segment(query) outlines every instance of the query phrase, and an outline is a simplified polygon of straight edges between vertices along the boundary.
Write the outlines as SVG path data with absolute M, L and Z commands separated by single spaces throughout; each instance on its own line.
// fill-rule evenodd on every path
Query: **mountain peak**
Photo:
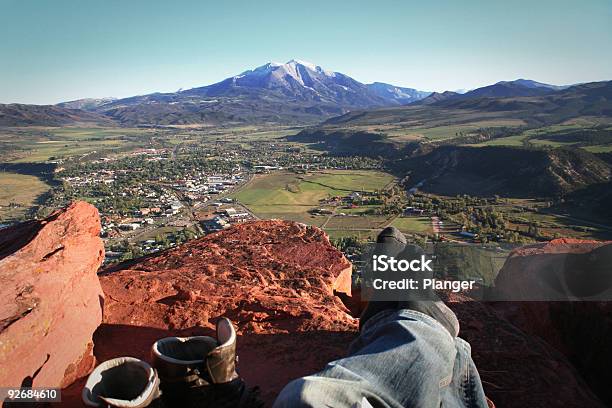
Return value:
M 315 64 L 302 60 L 296 59 L 292 59 L 285 64 L 287 65 L 301 65 L 315 71 L 319 69 L 319 70 L 323 69 L 321 67 Z
M 526 88 L 535 89 L 547 89 L 555 91 L 560 90 L 567 88 L 567 86 L 551 85 L 553 84 L 544 83 L 528 79 L 520 78 L 515 80 L 509 81 L 499 81 L 494 85 L 518 85 Z
M 459 93 L 451 91 L 445 91 L 441 93 L 439 92 L 432 92 L 427 96 L 413 103 L 423 105 L 428 105 L 454 98 L 460 95 Z
M 297 59 L 292 59 L 283 64 L 271 61 L 254 69 L 245 71 L 238 75 L 233 77 L 234 78 L 239 79 L 246 76 L 253 75 L 267 75 L 271 73 L 285 74 L 290 76 L 301 82 L 302 74 L 299 72 L 305 70 L 324 75 L 324 76 L 331 77 L 335 76 L 335 72 L 324 70 L 321 66 L 305 61 Z
M 333 77 L 337 74 L 332 71 L 328 71 L 324 69 L 320 66 L 310 62 L 298 59 L 291 59 L 281 66 L 288 68 L 289 71 L 297 71 L 300 67 L 305 68 L 310 71 L 316 72 L 317 73 L 322 74 L 328 77 Z

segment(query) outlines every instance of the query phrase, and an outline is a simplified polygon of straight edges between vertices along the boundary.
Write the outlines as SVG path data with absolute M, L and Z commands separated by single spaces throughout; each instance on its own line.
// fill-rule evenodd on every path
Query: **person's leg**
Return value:
M 421 312 L 433 318 L 444 326 L 454 338 L 458 335 L 459 324 L 455 315 L 439 298 L 433 289 L 421 290 L 415 291 L 408 291 L 394 300 L 377 301 L 371 300 L 361 316 L 360 323 L 360 328 L 373 316 L 384 310 L 392 310 L 407 309 Z M 394 227 L 388 227 L 378 236 L 376 250 L 377 255 L 384 254 L 408 261 L 416 260 L 425 255 L 425 251 L 418 245 L 405 243 L 405 239 L 402 233 Z M 425 278 L 433 278 L 433 272 L 412 272 L 411 276 L 417 278 L 416 273 L 421 275 L 417 277 L 422 281 Z M 401 237 L 404 242 L 400 245 L 397 237 Z
M 382 230 L 377 237 L 376 244 L 376 255 L 385 255 L 391 257 L 396 257 L 405 250 L 407 243 L 405 236 L 400 230 L 392 226 Z M 360 321 L 360 329 L 369 318 L 384 310 L 391 309 L 397 309 L 397 302 L 391 301 L 380 301 L 376 302 L 369 302 L 368 306 L 362 314 Z
M 398 408 L 403 407 L 438 407 L 442 404 L 447 407 L 487 407 L 479 377 L 470 355 L 469 344 L 457 337 L 459 326 L 456 315 L 433 294 L 424 298 L 432 300 L 370 301 L 360 320 L 360 335 L 351 346 L 348 357 L 329 363 L 320 373 L 295 380 L 284 388 L 274 404 L 274 408 L 325 407 L 337 408 L 370 407 Z M 404 235 L 397 228 L 389 227 L 382 231 L 377 240 L 377 254 L 414 259 L 424 251 L 415 245 L 407 245 Z
M 365 397 L 372 407 L 439 407 L 446 389 L 452 382 L 457 350 L 455 344 L 455 340 L 443 326 L 431 317 L 413 310 L 386 310 L 370 318 L 364 326 L 358 339 L 351 345 L 350 356 L 330 363 L 319 373 L 296 380 L 285 387 L 274 404 L 274 408 L 297 407 L 331 407 L 335 408 L 352 407 Z
M 455 340 L 456 351 L 457 350 L 453 374 L 453 381 L 450 386 L 443 390 L 443 400 L 447 402 L 446 406 L 484 408 L 488 407 L 487 401 L 477 369 L 474 362 L 471 357 L 471 348 L 468 342 L 458 337 Z

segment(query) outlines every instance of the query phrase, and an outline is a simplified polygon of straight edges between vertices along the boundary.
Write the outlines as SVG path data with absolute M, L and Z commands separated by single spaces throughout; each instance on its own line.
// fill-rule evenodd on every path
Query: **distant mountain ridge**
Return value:
M 464 99 L 486 97 L 506 97 L 529 96 L 537 96 L 551 93 L 560 89 L 555 89 L 555 86 L 527 80 L 520 79 L 513 81 L 502 81 L 495 84 L 475 89 L 459 95 L 458 98 Z
M 489 112 L 501 111 L 516 112 L 515 115 L 528 121 L 537 121 L 541 123 L 555 123 L 578 116 L 612 116 L 612 81 L 602 81 L 575 85 L 558 91 L 547 89 L 532 88 L 531 92 L 520 91 L 510 96 L 494 97 L 485 96 L 481 97 L 464 97 L 465 95 L 454 97 L 435 103 L 434 106 L 459 109 L 470 109 Z
M 551 94 L 568 88 L 571 86 L 558 86 L 525 79 L 519 79 L 511 81 L 500 81 L 494 84 L 474 89 L 463 93 L 448 91 L 441 93 L 435 92 L 426 97 L 413 102 L 415 104 L 422 105 L 426 105 L 448 100 L 462 100 L 484 98 L 501 98 L 518 97 L 539 96 Z
M 450 91 L 445 91 L 441 93 L 434 92 L 422 99 L 413 103 L 418 104 L 427 105 L 439 102 L 443 100 L 450 99 L 457 96 L 462 95 L 456 92 Z
M 123 124 L 136 124 L 151 123 L 168 125 L 189 123 L 254 122 L 312 123 L 324 118 L 341 114 L 352 110 L 401 105 L 421 99 L 430 93 L 410 88 L 404 88 L 382 83 L 364 84 L 342 73 L 325 70 L 320 66 L 300 60 L 291 60 L 284 64 L 271 62 L 213 84 L 172 93 L 157 93 L 120 99 L 96 106 L 90 110 L 108 115 Z
M 104 115 L 78 109 L 69 109 L 54 105 L 38 105 L 16 104 L 0 104 L 0 126 L 60 126 L 78 124 L 78 123 L 110 126 L 117 125 L 114 120 Z
M 0 112 L 0 125 L 11 126 L 45 125 L 58 126 L 74 123 L 99 123 L 127 126 L 166 126 L 194 124 L 213 126 L 229 126 L 249 124 L 313 125 L 329 119 L 342 123 L 345 114 L 355 117 L 382 108 L 401 109 L 405 106 L 422 105 L 426 106 L 474 109 L 485 112 L 490 110 L 549 109 L 559 101 L 577 106 L 574 100 L 553 97 L 571 91 L 576 87 L 557 86 L 526 79 L 506 81 L 460 93 L 449 91 L 433 93 L 379 82 L 365 84 L 339 72 L 327 70 L 318 65 L 299 60 L 291 60 L 283 64 L 271 62 L 210 85 L 167 93 L 154 93 L 123 98 L 86 98 L 60 103 L 52 107 L 36 105 L 3 105 Z M 595 101 L 595 112 L 605 109 L 606 102 Z M 511 98 L 546 98 L 525 101 Z
M 109 103 L 113 102 L 119 98 L 112 97 L 107 97 L 105 98 L 86 98 L 65 102 L 59 103 L 55 105 L 63 108 L 73 109 L 92 110 L 98 107 Z
M 357 126 L 389 125 L 433 119 L 451 121 L 461 121 L 461 117 L 467 113 L 478 116 L 484 120 L 493 116 L 522 120 L 525 124 L 537 126 L 559 123 L 566 120 L 583 116 L 612 117 L 612 80 L 574 85 L 557 91 L 550 89 L 530 89 L 522 85 L 511 85 L 503 84 L 495 89 L 506 96 L 485 96 L 491 94 L 491 86 L 477 89 L 464 94 L 447 91 L 443 93 L 435 92 L 419 101 L 403 106 L 369 110 L 357 110 L 325 120 L 320 126 L 348 127 Z M 505 90 L 519 89 L 516 93 L 506 93 Z
M 520 85 L 531 88 L 546 88 L 551 89 L 556 91 L 561 90 L 568 88 L 573 85 L 561 85 L 563 86 L 549 84 L 521 78 L 513 81 L 500 81 L 499 84 L 504 84 L 508 83 L 513 84 Z

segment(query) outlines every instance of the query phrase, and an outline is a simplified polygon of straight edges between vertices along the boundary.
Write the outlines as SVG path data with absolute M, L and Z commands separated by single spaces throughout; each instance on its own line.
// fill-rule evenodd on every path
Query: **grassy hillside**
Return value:
M 608 181 L 603 183 L 597 183 L 571 193 L 566 197 L 564 203 L 560 204 L 558 209 L 567 213 L 575 217 L 587 219 L 596 219 L 612 220 L 612 182 Z
M 516 126 L 539 127 L 582 118 L 589 123 L 612 123 L 612 81 L 578 85 L 557 92 L 536 96 L 489 97 L 465 98 L 461 95 L 455 95 L 450 98 L 443 98 L 428 104 L 415 103 L 405 106 L 363 111 L 353 111 L 341 116 L 327 120 L 319 128 L 329 130 L 339 130 L 366 131 L 384 134 L 392 138 L 400 138 L 414 134 L 422 134 L 426 140 L 432 140 L 428 135 L 433 134 L 435 139 L 453 137 L 456 133 L 469 131 L 476 128 L 502 126 Z M 450 131 L 440 133 L 440 129 L 445 127 Z
M 57 106 L 49 105 L 4 104 L 0 104 L 0 126 L 58 126 L 89 123 L 88 124 L 112 126 L 117 124 L 112 119 L 104 115 L 99 114 L 76 109 L 69 109 Z
M 566 124 L 554 125 L 536 128 L 523 131 L 519 130 L 511 136 L 495 138 L 480 143 L 470 144 L 473 146 L 514 146 L 537 147 L 580 147 L 591 152 L 604 152 L 612 149 L 612 127 L 605 125 L 597 125 L 593 126 L 576 123 L 568 123 Z
M 513 197 L 545 197 L 569 193 L 593 184 L 609 182 L 611 175 L 610 165 L 594 155 L 579 149 L 556 149 L 550 150 L 492 146 L 482 147 L 442 146 L 425 155 L 410 159 L 405 159 L 395 163 L 396 170 L 408 174 L 415 184 L 425 179 L 424 189 L 430 191 L 448 195 L 462 194 Z
M 13 162 L 32 163 L 78 156 L 84 157 L 94 153 L 103 154 L 130 148 L 144 147 L 148 145 L 153 131 L 146 129 L 87 127 L 25 127 L 23 128 L 0 128 L 0 163 Z

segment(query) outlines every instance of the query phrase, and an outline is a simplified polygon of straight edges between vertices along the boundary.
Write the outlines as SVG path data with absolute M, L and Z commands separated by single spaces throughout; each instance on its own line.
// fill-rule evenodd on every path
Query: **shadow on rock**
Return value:
M 261 395 L 267 406 L 271 406 L 276 396 L 285 385 L 293 379 L 316 372 L 322 368 L 330 361 L 344 356 L 349 344 L 357 334 L 353 332 L 314 331 L 310 332 L 267 334 L 240 334 L 237 343 L 237 353 L 239 357 L 238 371 L 249 387 L 260 386 Z M 213 329 L 197 327 L 180 330 L 167 330 L 155 328 L 115 324 L 102 324 L 94 334 L 94 354 L 99 363 L 115 357 L 130 356 L 151 362 L 150 354 L 151 346 L 157 339 L 172 336 L 214 335 Z M 81 391 L 86 379 L 84 378 L 62 391 L 63 407 L 82 407 Z

